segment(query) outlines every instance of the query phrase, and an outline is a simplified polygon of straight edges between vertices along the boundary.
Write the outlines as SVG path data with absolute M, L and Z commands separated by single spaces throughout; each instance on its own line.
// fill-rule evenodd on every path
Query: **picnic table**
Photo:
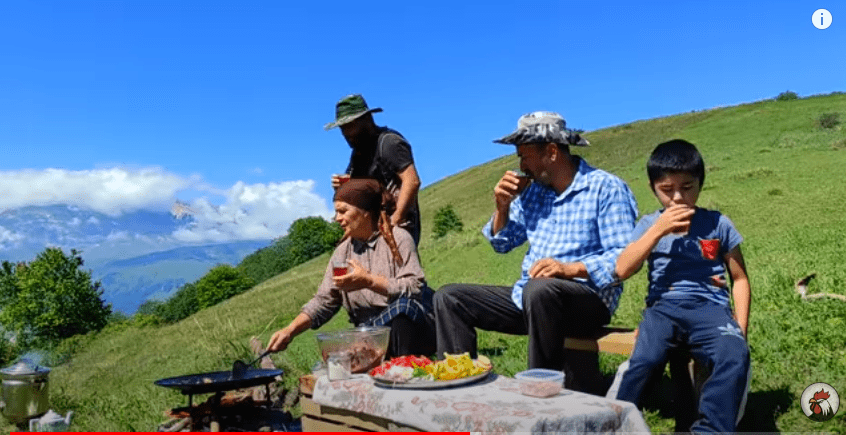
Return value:
M 366 375 L 355 375 L 348 380 L 331 381 L 325 376 L 316 379 L 311 398 L 303 398 L 303 430 L 405 430 L 447 432 L 515 433 L 519 432 L 616 433 L 650 432 L 641 414 L 632 403 L 566 390 L 555 396 L 547 398 L 536 398 L 520 394 L 518 381 L 509 377 L 492 374 L 480 382 L 453 388 L 418 390 L 388 388 L 377 385 Z

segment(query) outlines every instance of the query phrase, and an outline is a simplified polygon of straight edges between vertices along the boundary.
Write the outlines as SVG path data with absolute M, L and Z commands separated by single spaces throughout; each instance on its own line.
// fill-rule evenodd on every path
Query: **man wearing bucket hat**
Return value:
M 381 112 L 381 108 L 369 109 L 362 95 L 354 94 L 342 98 L 336 105 L 336 116 L 334 121 L 326 124 L 323 129 L 328 130 L 338 126 L 352 151 L 346 172 L 352 178 L 375 178 L 395 197 L 396 208 L 390 211 L 391 223 L 410 231 L 416 246 L 420 238 L 420 216 L 417 198 L 420 185 L 420 180 L 416 170 L 410 145 L 406 139 L 397 131 L 375 124 L 372 113 Z M 332 187 L 337 189 L 341 182 L 337 176 L 332 176 Z
M 619 301 L 623 286 L 614 275 L 616 259 L 627 244 L 637 216 L 636 201 L 628 186 L 619 178 L 589 165 L 581 158 L 570 154 L 569 146 L 588 146 L 588 141 L 567 129 L 564 119 L 555 112 L 535 112 L 520 117 L 516 131 L 493 142 L 515 145 L 523 176 L 507 170 L 494 188 L 495 212 L 482 231 L 496 252 L 506 253 L 528 241 L 531 246 L 523 260 L 521 278 L 512 286 L 449 284 L 436 291 L 435 304 L 439 354 L 468 352 L 476 356 L 476 328 L 529 336 L 528 367 L 565 371 L 567 388 L 597 393 L 604 387 L 599 381 L 598 363 L 595 353 L 566 351 L 563 338 L 589 333 L 610 321 Z

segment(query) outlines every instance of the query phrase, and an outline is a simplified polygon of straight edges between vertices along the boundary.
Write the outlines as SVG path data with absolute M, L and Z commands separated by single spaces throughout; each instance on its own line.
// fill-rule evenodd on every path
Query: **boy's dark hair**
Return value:
M 681 139 L 674 139 L 669 141 L 659 144 L 653 151 L 647 163 L 647 170 L 650 186 L 654 186 L 655 182 L 669 173 L 687 173 L 692 175 L 698 179 L 701 187 L 704 184 L 705 176 L 704 162 L 701 155 L 693 144 Z

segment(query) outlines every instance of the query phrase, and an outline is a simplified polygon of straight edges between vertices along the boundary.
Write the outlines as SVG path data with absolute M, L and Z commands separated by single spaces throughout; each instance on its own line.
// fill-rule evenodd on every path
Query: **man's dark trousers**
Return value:
M 597 354 L 593 352 L 568 351 L 564 349 L 564 337 L 589 335 L 610 321 L 610 313 L 601 300 L 588 286 L 574 281 L 551 278 L 529 279 L 523 290 L 523 310 L 518 309 L 511 299 L 512 287 L 465 284 L 452 284 L 444 286 L 436 292 L 434 300 L 437 329 L 438 357 L 442 357 L 444 353 L 458 353 L 469 352 L 474 359 L 477 354 L 477 339 L 476 328 L 517 335 L 528 335 L 528 367 L 565 371 L 568 388 L 601 394 L 605 385 L 600 385 Z

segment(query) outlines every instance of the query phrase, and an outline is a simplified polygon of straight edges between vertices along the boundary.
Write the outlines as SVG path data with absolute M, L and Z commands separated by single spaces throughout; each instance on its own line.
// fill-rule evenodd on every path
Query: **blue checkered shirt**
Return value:
M 509 222 L 495 235 L 491 236 L 492 218 L 482 230 L 496 252 L 505 253 L 528 241 L 530 247 L 522 263 L 522 276 L 513 286 L 512 299 L 518 308 L 522 309 L 523 288 L 529 279 L 529 270 L 536 261 L 546 258 L 551 258 L 563 263 L 580 262 L 584 264 L 589 274 L 589 279 L 574 279 L 588 285 L 602 300 L 611 314 L 615 313 L 623 287 L 614 272 L 616 260 L 629 241 L 637 215 L 637 203 L 631 191 L 624 181 L 604 171 L 593 168 L 578 156 L 578 171 L 572 183 L 560 196 L 551 188 L 534 182 L 510 204 Z

